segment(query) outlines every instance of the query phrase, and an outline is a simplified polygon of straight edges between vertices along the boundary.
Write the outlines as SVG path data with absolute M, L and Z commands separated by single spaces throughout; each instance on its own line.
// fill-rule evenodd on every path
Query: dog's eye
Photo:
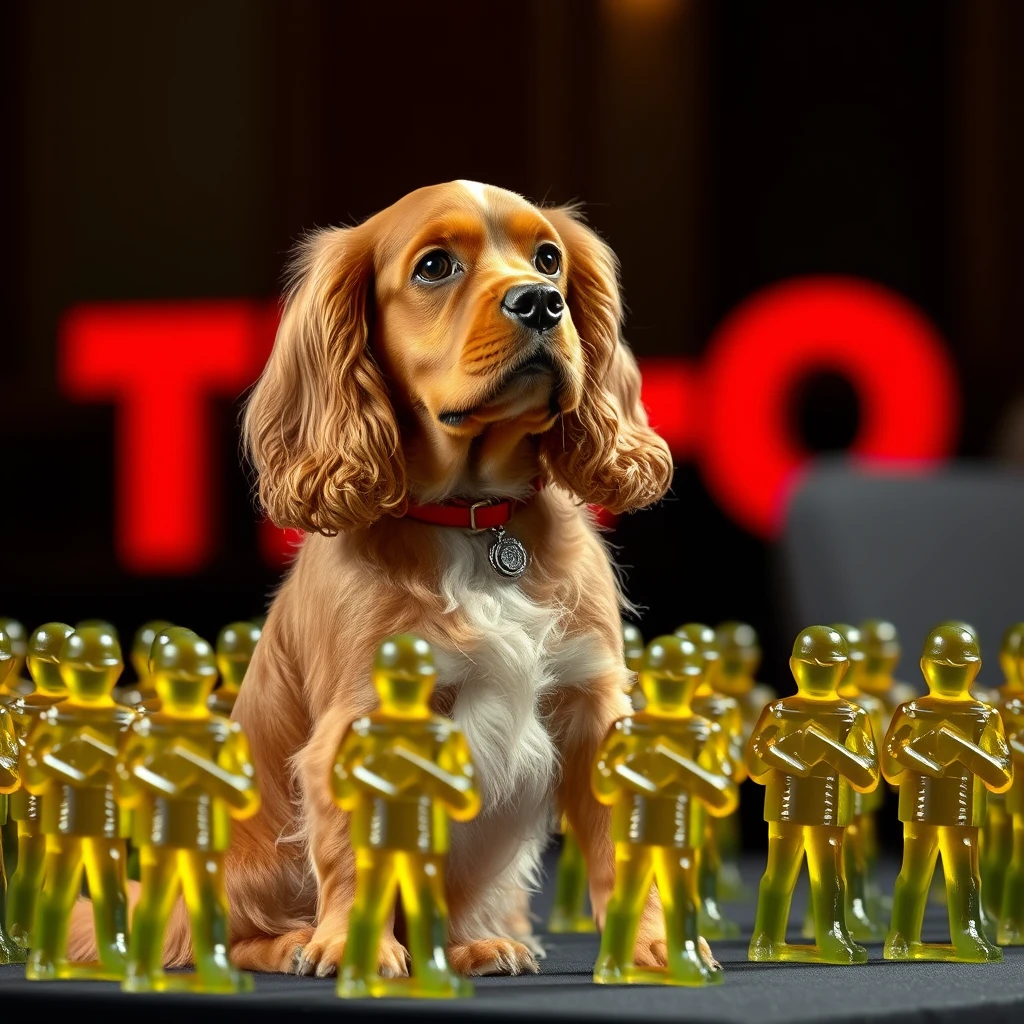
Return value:
M 557 274 L 560 268 L 560 254 L 557 248 L 549 242 L 540 246 L 534 258 L 534 265 L 539 272 L 548 276 L 553 276 Z
M 456 263 L 449 254 L 443 250 L 438 249 L 430 252 L 419 261 L 414 272 L 414 276 L 425 282 L 432 283 L 442 280 L 451 276 L 456 270 Z

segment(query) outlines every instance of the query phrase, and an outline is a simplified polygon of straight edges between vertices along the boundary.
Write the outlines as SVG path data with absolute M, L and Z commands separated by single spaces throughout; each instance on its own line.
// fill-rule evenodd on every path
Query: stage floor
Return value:
M 726 972 L 723 985 L 707 989 L 593 986 L 590 978 L 598 946 L 595 936 L 545 936 L 548 953 L 539 976 L 476 979 L 476 997 L 455 1002 L 397 1001 L 340 1002 L 334 996 L 334 980 L 268 975 L 256 976 L 256 993 L 244 996 L 125 995 L 114 984 L 27 983 L 21 967 L 0 967 L 0 1006 L 4 1020 L 99 1017 L 116 1020 L 126 1013 L 146 1022 L 265 1021 L 334 1019 L 342 1013 L 345 1020 L 400 1021 L 412 1016 L 459 1021 L 664 1021 L 715 1024 L 780 1024 L 926 1021 L 930 1024 L 959 1024 L 975 1014 L 985 1024 L 1020 1024 L 1024 1019 L 1024 947 L 1005 950 L 1003 963 L 985 965 L 934 963 L 894 964 L 881 960 L 881 945 L 870 946 L 871 962 L 857 967 L 751 964 L 745 958 L 755 907 L 752 900 L 726 907 L 743 928 L 745 939 L 711 943 Z M 932 904 L 926 918 L 925 940 L 946 941 L 945 908 Z M 792 941 L 800 941 L 797 934 L 806 899 L 802 885 L 794 902 Z M 752 859 L 744 864 L 745 882 L 754 889 L 760 864 Z M 536 902 L 536 910 L 546 917 L 548 894 L 543 892 Z M 897 866 L 887 865 L 886 876 L 893 877 Z

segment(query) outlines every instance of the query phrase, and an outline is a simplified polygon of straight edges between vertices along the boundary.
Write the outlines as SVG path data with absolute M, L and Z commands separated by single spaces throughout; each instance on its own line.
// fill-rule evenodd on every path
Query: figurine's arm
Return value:
M 677 770 L 675 774 L 685 775 L 685 784 L 708 809 L 712 815 L 718 817 L 730 814 L 738 805 L 738 786 L 728 773 L 730 766 L 727 757 L 719 756 L 719 765 L 727 770 L 720 773 L 705 769 L 679 749 L 667 738 L 661 737 L 653 748 L 655 753 L 671 762 Z M 712 741 L 718 743 L 719 737 L 715 736 Z M 725 738 L 726 746 L 729 739 Z
M 1015 763 L 1024 763 L 1024 730 L 1018 730 L 1007 737 L 1012 757 Z
M 27 733 L 21 755 L 21 778 L 22 786 L 33 795 L 43 795 L 49 787 L 56 773 L 74 783 L 85 780 L 73 769 L 69 772 L 60 770 L 70 768 L 50 755 L 50 750 L 57 738 L 44 721 L 38 721 Z
M 922 753 L 917 747 L 927 736 L 934 736 L 934 733 L 926 733 L 911 740 L 914 731 L 912 723 L 908 721 L 902 710 L 898 709 L 888 729 L 882 754 L 882 773 L 887 782 L 892 785 L 898 785 L 901 775 L 908 770 L 936 778 L 942 777 L 944 765 Z
M 773 713 L 766 706 L 752 733 L 747 755 L 747 761 L 750 777 L 759 784 L 764 784 L 772 771 L 777 770 L 790 775 L 805 777 L 810 773 L 811 767 L 802 760 L 781 747 L 781 743 L 790 737 L 798 735 L 798 731 L 783 733 L 779 725 L 774 720 Z
M 657 791 L 652 782 L 648 783 L 637 773 L 631 771 L 620 761 L 628 753 L 628 746 L 618 730 L 614 725 L 596 754 L 591 776 L 591 789 L 596 799 L 606 805 L 612 805 L 618 800 L 624 787 L 648 795 L 652 795 Z
M 142 801 L 142 790 L 135 772 L 135 767 L 145 756 L 146 747 L 145 740 L 136 732 L 134 723 L 125 731 L 115 769 L 115 797 L 119 805 L 129 809 L 135 808 Z
M 958 749 L 956 758 L 969 770 L 981 778 L 986 788 L 995 793 L 1004 793 L 1011 787 L 1013 779 L 1012 760 L 999 713 L 994 711 L 990 716 L 977 746 L 956 730 L 943 726 L 938 732 Z
M 401 794 L 403 788 L 374 770 L 374 766 L 379 762 L 385 762 L 394 755 L 375 755 L 370 752 L 363 736 L 351 727 L 340 745 L 333 767 L 331 778 L 331 790 L 335 802 L 341 810 L 351 811 L 355 809 L 360 799 L 368 793 L 391 800 Z
M 451 817 L 456 821 L 467 821 L 478 815 L 481 804 L 481 797 L 475 782 L 475 772 L 469 747 L 462 732 L 453 731 L 439 753 L 437 767 L 427 762 L 420 767 L 443 785 L 444 795 L 440 797 Z M 401 748 L 398 752 L 402 757 L 408 752 Z M 417 757 L 412 763 L 424 760 Z
M 218 796 L 229 805 L 231 817 L 240 820 L 252 817 L 259 810 L 261 799 L 249 746 L 244 732 L 236 725 L 232 730 L 220 753 L 217 764 L 202 768 L 214 781 Z
M 744 739 L 743 718 L 741 708 L 737 705 L 730 710 L 723 724 L 723 741 L 720 749 L 727 761 L 722 766 L 724 771 L 737 783 L 741 783 L 747 776 L 747 767 L 744 755 Z
M 863 717 L 858 715 L 858 721 L 851 729 L 847 740 L 855 745 L 853 750 L 829 736 L 812 721 L 807 727 L 806 733 L 821 752 L 822 759 L 841 775 L 845 777 L 854 789 L 862 793 L 871 792 L 878 784 L 877 759 L 869 731 L 863 727 Z
M 18 762 L 19 756 L 19 747 L 16 733 L 11 715 L 6 707 L 0 706 L 0 795 L 11 793 L 19 787 L 20 781 Z

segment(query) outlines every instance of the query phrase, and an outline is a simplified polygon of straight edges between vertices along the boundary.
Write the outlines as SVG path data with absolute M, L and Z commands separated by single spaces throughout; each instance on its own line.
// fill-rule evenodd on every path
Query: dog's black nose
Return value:
M 525 326 L 540 333 L 549 330 L 560 322 L 564 305 L 563 297 L 557 289 L 549 285 L 522 285 L 510 289 L 502 299 L 502 308 L 506 313 L 520 321 Z

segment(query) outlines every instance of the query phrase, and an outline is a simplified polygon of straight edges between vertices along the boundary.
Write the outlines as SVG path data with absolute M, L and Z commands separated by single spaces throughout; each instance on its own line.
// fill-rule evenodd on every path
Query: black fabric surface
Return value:
M 983 965 L 936 963 L 894 964 L 881 960 L 881 945 L 869 946 L 872 958 L 869 964 L 849 967 L 750 964 L 745 957 L 753 921 L 754 900 L 726 906 L 744 930 L 744 939 L 711 943 L 726 972 L 721 987 L 694 989 L 646 986 L 598 987 L 590 980 L 598 942 L 594 936 L 546 936 L 548 955 L 538 976 L 475 979 L 476 993 L 473 999 L 437 1002 L 402 1000 L 343 1002 L 335 998 L 333 980 L 269 975 L 256 976 L 256 993 L 242 996 L 128 995 L 109 983 L 26 983 L 22 967 L 0 967 L 0 1020 L 79 1019 L 117 1021 L 127 1017 L 144 1022 L 276 1021 L 332 1019 L 341 1014 L 346 1021 L 399 1021 L 415 1017 L 456 1022 L 522 1020 L 537 1022 L 580 1021 L 651 1021 L 780 1024 L 926 1021 L 930 1024 L 962 1024 L 973 1017 L 985 1024 L 1024 1023 L 1024 948 L 1006 949 L 1004 963 Z M 948 936 L 943 906 L 931 904 L 928 911 L 924 939 L 944 942 Z M 802 886 L 796 897 L 791 922 L 791 939 L 796 942 L 806 900 Z M 761 865 L 752 860 L 744 865 L 745 880 L 754 889 Z M 546 891 L 534 904 L 538 914 L 546 917 L 549 895 Z M 885 874 L 890 881 L 897 867 L 889 864 Z

